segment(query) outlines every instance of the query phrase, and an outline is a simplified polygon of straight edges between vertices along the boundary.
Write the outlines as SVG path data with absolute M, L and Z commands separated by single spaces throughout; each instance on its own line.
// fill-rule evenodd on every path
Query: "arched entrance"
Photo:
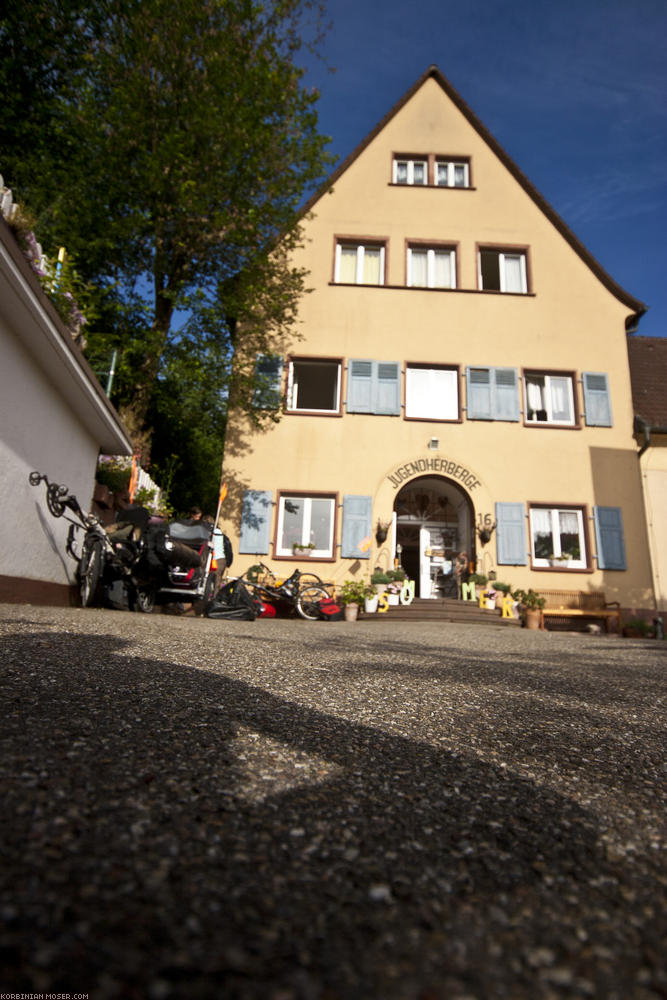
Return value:
M 394 502 L 394 513 L 396 521 L 396 550 L 402 566 L 410 578 L 416 580 L 416 595 L 424 598 L 457 597 L 455 563 L 457 554 L 464 551 L 471 562 L 475 557 L 475 530 L 473 505 L 467 493 L 453 481 L 445 477 L 427 475 L 413 480 L 400 490 Z

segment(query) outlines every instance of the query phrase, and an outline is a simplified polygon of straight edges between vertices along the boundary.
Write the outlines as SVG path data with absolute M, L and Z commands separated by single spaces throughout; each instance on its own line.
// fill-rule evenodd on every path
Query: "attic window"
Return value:
M 467 161 L 438 159 L 436 162 L 436 174 L 435 181 L 437 186 L 468 188 L 469 186 L 469 164 Z
M 428 158 L 395 158 L 393 165 L 393 180 L 394 184 L 423 186 L 428 184 Z
M 479 251 L 478 267 L 479 271 L 479 289 L 511 293 L 527 294 L 526 252 L 522 251 L 508 251 L 488 248 L 484 248 Z

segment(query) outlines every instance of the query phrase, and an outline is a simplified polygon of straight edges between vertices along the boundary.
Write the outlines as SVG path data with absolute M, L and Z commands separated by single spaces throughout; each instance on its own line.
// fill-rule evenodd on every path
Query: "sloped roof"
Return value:
M 632 389 L 633 406 L 635 414 L 646 422 L 650 428 L 667 428 L 667 338 L 656 338 L 637 336 L 628 337 L 628 349 Z
M 304 213 L 310 210 L 319 199 L 352 164 L 363 151 L 422 86 L 429 79 L 434 79 L 525 191 L 533 200 L 577 254 L 611 293 L 633 312 L 626 322 L 626 327 L 630 327 L 647 311 L 648 307 L 623 289 L 605 270 L 519 168 L 470 108 L 436 65 L 432 65 L 426 71 L 392 108 L 358 146 L 336 169 L 328 179 L 304 207 Z
M 52 303 L 45 294 L 36 275 L 26 260 L 4 218 L 0 217 L 0 299 L 2 315 L 10 331 L 19 336 L 21 344 L 30 354 L 36 367 L 44 372 L 48 380 L 59 392 L 102 450 L 111 454 L 132 455 L 132 444 L 117 412 L 108 399 L 80 349 L 74 342 Z

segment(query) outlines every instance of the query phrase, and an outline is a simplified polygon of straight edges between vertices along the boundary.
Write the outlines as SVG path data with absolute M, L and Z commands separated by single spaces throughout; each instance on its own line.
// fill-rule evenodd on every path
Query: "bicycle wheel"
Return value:
M 316 586 L 323 587 L 323 581 L 314 573 L 307 572 L 300 575 L 298 583 L 299 585 L 299 592 L 310 586 Z
M 317 606 L 320 601 L 329 599 L 329 593 L 322 587 L 314 585 L 310 585 L 299 591 L 296 603 L 296 608 L 299 615 L 303 618 L 309 620 L 319 620 L 319 615 Z
M 102 561 L 102 547 L 98 539 L 84 541 L 82 554 L 78 569 L 79 589 L 82 606 L 87 607 L 93 603 L 100 577 Z
M 145 587 L 137 587 L 131 595 L 129 603 L 130 610 L 139 613 L 150 614 L 154 611 L 155 605 L 155 591 L 150 586 Z

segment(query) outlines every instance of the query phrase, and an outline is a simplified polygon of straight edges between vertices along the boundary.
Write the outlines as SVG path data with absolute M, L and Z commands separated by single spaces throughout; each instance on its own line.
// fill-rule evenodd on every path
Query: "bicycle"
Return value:
M 318 620 L 319 616 L 317 606 L 320 601 L 329 599 L 330 596 L 321 579 L 314 573 L 303 572 L 297 568 L 286 580 L 278 584 L 274 573 L 269 567 L 260 562 L 249 569 L 242 580 L 255 597 L 262 601 L 290 605 L 299 616 L 307 620 Z

